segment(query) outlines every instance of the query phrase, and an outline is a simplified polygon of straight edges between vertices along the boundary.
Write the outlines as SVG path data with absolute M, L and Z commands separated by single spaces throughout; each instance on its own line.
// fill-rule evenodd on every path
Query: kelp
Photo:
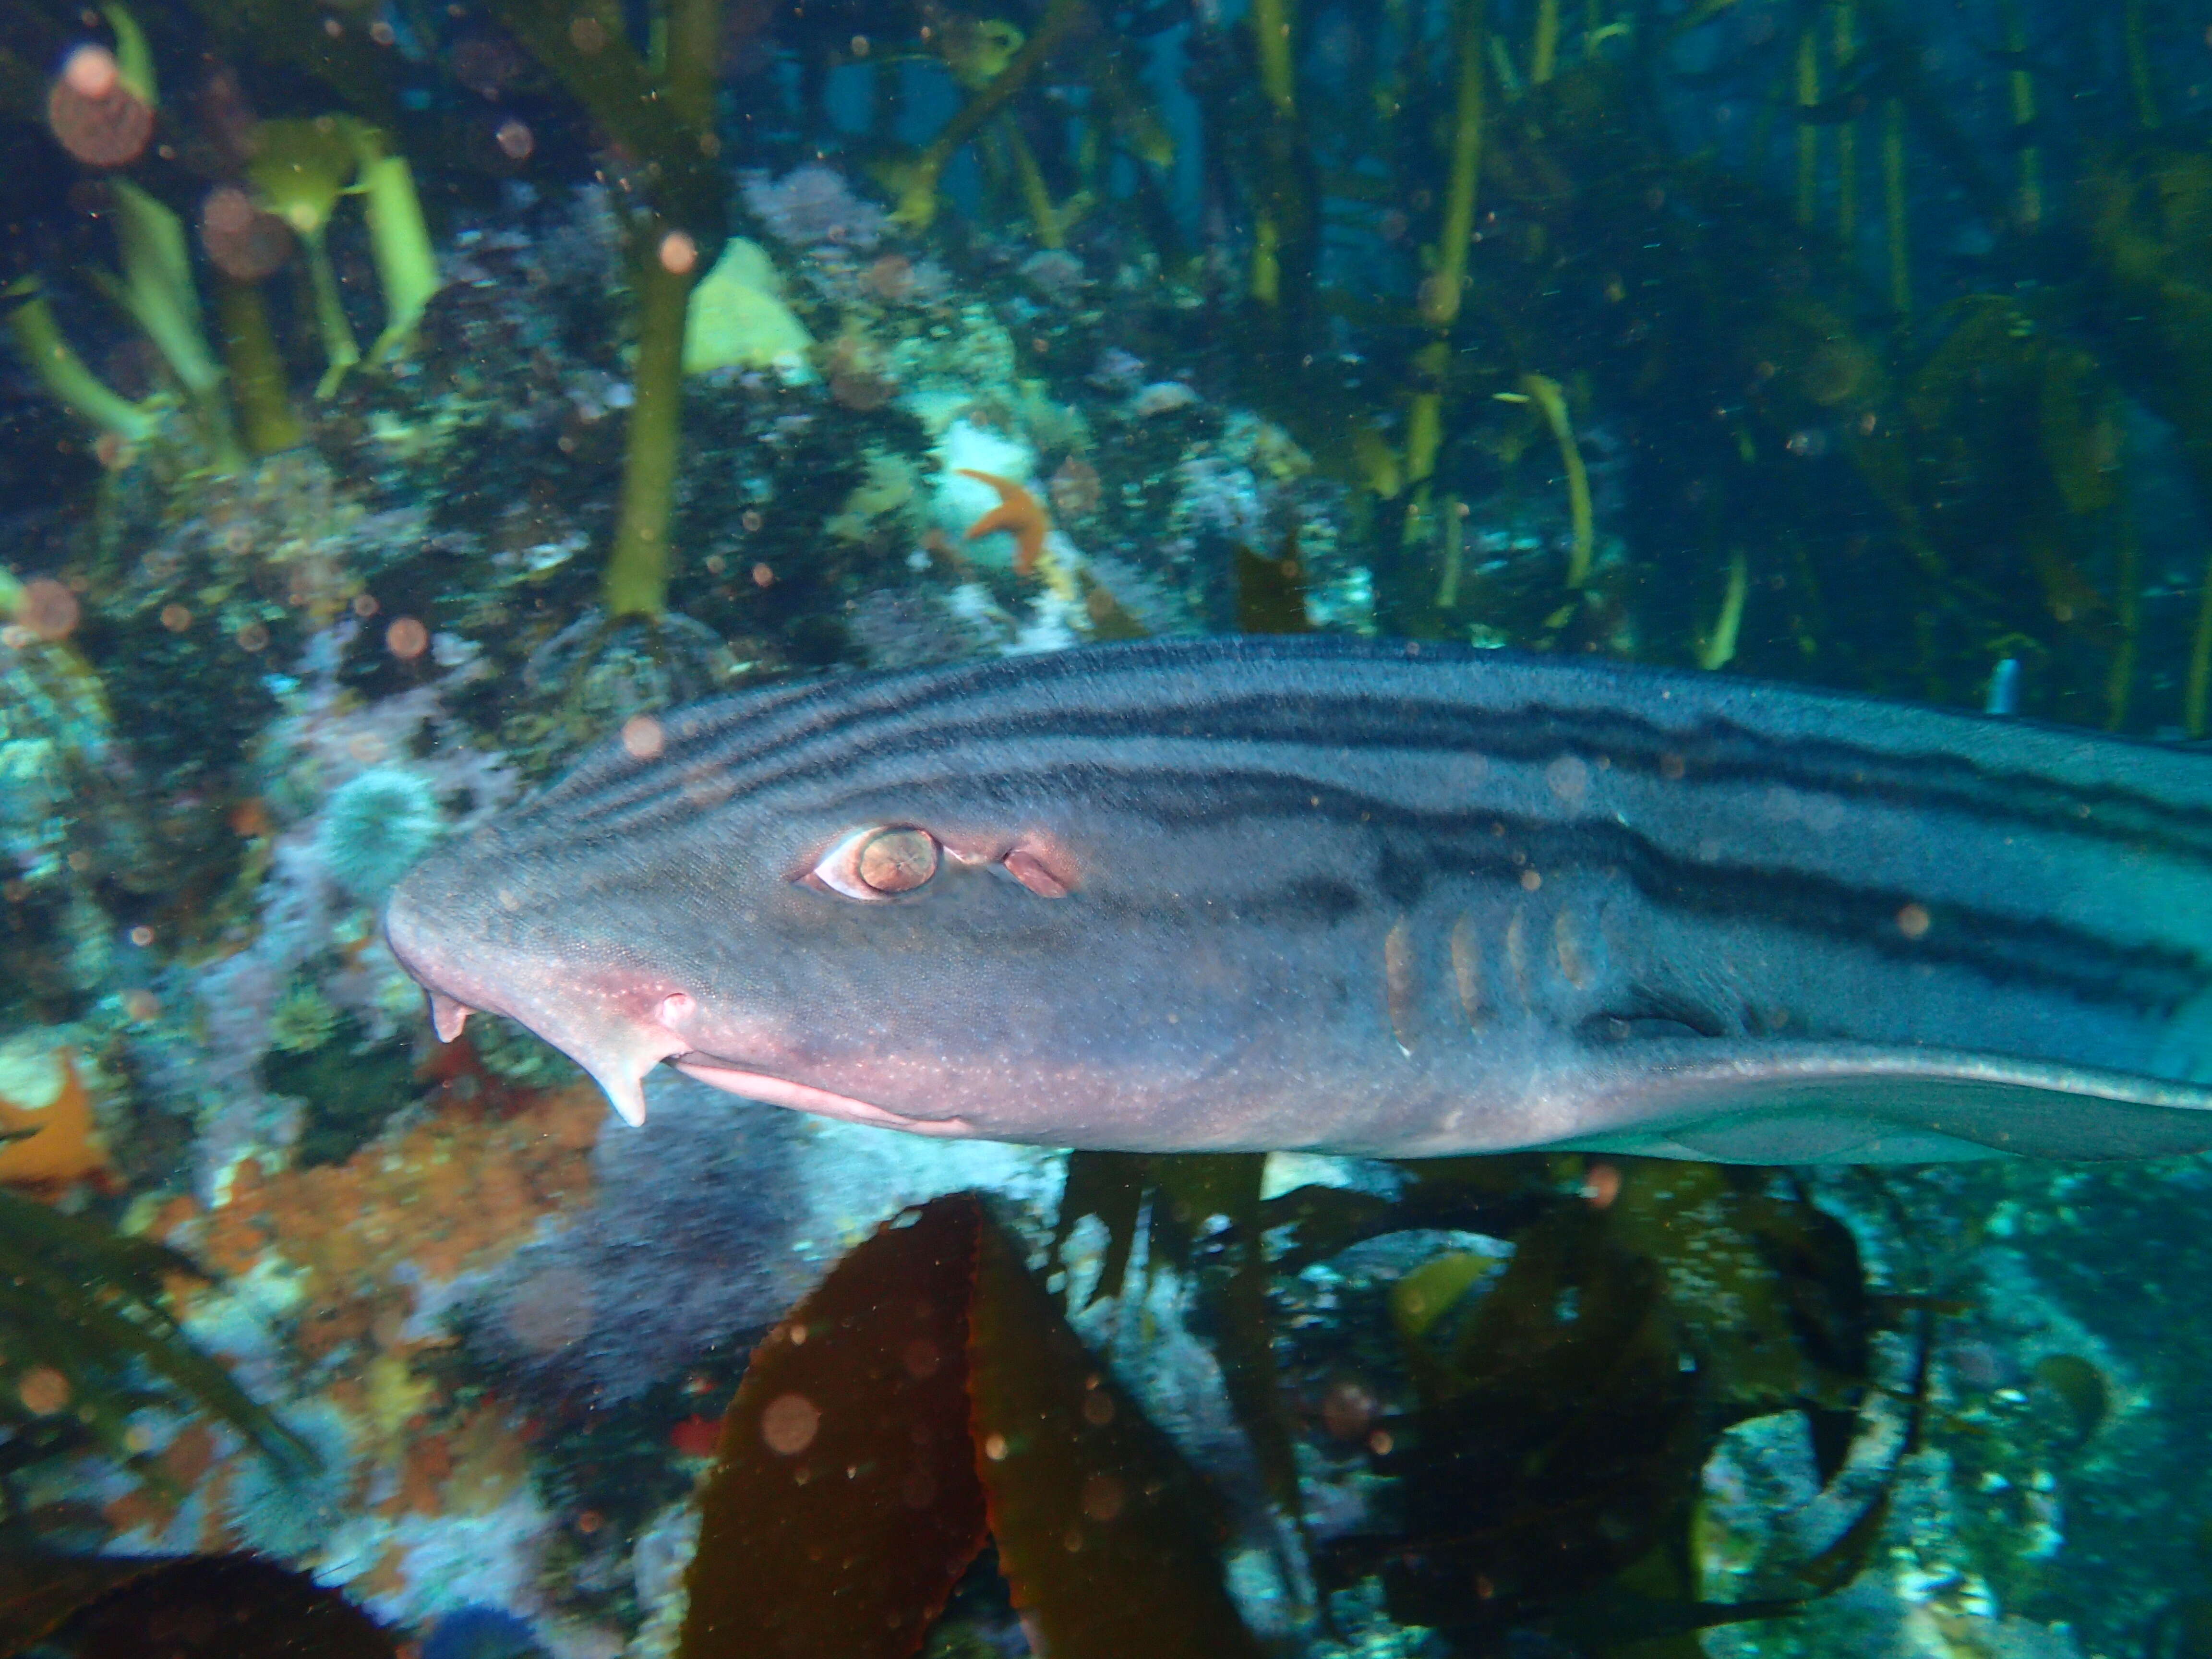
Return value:
M 1397 1526 L 1333 1541 L 1317 1564 L 1323 1583 L 1336 1586 L 1379 1574 L 1394 1619 L 1443 1629 L 1462 1650 L 1490 1650 L 1511 1630 L 1535 1625 L 1600 1649 L 1682 1636 L 1713 1624 L 1774 1616 L 1848 1582 L 1874 1544 L 1886 1482 L 1821 1554 L 1797 1565 L 1794 1594 L 1735 1604 L 1702 1601 L 1692 1562 L 1701 1474 L 1723 1428 L 1747 1418 L 1794 1408 L 1808 1413 L 1822 1479 L 1844 1469 L 1863 1411 L 1888 1399 L 1873 1380 L 1873 1335 L 1886 1309 L 1868 1290 L 1852 1235 L 1797 1188 L 1765 1173 L 1687 1164 L 1593 1167 L 1578 1193 L 1564 1192 L 1562 1158 L 1536 1219 L 1515 1231 L 1511 1261 L 1448 1252 L 1397 1279 L 1388 1303 L 1416 1403 L 1370 1440 L 1370 1462 L 1398 1484 Z M 1524 1196 L 1536 1188 L 1534 1167 L 1523 1165 Z M 1924 1385 L 1925 1332 L 1913 1392 Z M 1399 1218 L 1380 1212 L 1370 1225 L 1389 1231 Z
M 1105 1659 L 1133 1652 L 1224 1659 L 1260 1652 L 1228 1601 L 1218 1558 L 1219 1514 L 1200 1480 L 1074 1334 L 1025 1265 L 1025 1247 L 975 1194 L 953 1194 L 902 1213 L 847 1255 L 757 1349 L 724 1419 L 714 1469 L 702 1496 L 702 1525 L 678 1653 L 682 1659 L 792 1655 L 904 1656 L 918 1651 L 934 1618 L 988 1535 L 1025 1625 L 1057 1659 Z
M 598 0 L 580 9 L 557 0 L 495 0 L 494 13 L 635 161 L 639 185 L 627 228 L 628 263 L 637 307 L 637 351 L 626 439 L 619 520 L 603 572 L 602 599 L 608 617 L 659 619 L 666 610 L 672 555 L 669 537 L 680 450 L 683 349 L 689 299 L 695 285 L 714 264 L 726 237 L 726 186 L 714 122 L 714 74 L 722 48 L 723 0 L 671 0 L 656 12 L 659 52 L 651 63 L 631 43 L 623 8 Z
M 310 1653 L 320 1659 L 391 1659 L 398 1650 L 391 1637 L 336 1590 L 268 1560 L 246 1556 L 96 1558 L 0 1555 L 0 1659 L 29 1652 L 70 1655 L 70 1659 L 136 1659 L 157 1652 L 166 1659 L 290 1659 Z
M 130 1413 L 164 1395 L 147 1393 L 141 1376 L 229 1424 L 262 1453 L 289 1462 L 313 1460 L 306 1444 L 242 1390 L 221 1365 L 193 1347 L 166 1304 L 168 1282 L 206 1277 L 191 1258 L 150 1240 L 125 1237 L 15 1193 L 0 1190 L 0 1455 L 15 1466 L 52 1451 L 71 1449 L 87 1437 L 117 1457 L 131 1458 L 128 1433 Z M 25 1377 L 34 1372 L 52 1374 L 43 1387 L 25 1387 Z

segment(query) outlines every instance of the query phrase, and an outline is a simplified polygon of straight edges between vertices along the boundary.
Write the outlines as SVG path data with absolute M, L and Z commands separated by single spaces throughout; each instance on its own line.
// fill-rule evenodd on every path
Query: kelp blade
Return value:
M 700 1541 L 689 1576 L 689 1607 L 678 1651 L 683 1659 L 876 1659 L 913 1654 L 984 1539 L 984 1504 L 969 1437 L 967 1352 L 981 1205 L 970 1197 L 940 1200 L 898 1218 L 854 1249 L 760 1346 L 724 1420 L 717 1467 L 702 1498 Z
M 1026 1271 L 1018 1241 L 988 1221 L 981 1233 L 971 1336 L 975 1429 L 1000 1565 L 1035 1639 L 1055 1659 L 1239 1659 L 1261 1651 L 1239 1619 L 1222 1582 L 1213 1507 L 1197 1477 L 1079 1343 L 1049 1294 Z

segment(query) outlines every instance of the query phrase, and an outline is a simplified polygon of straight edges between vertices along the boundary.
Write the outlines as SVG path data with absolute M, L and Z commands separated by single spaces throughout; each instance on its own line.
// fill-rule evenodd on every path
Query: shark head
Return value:
M 450 1042 L 479 1011 L 515 1019 L 589 1072 L 623 1118 L 643 1120 L 643 1078 L 659 1062 L 751 1099 L 922 1133 L 1048 1141 L 1127 1137 L 1097 1121 L 1102 1099 L 1141 1109 L 1146 1068 L 1176 1070 L 1176 1052 L 1146 1054 L 1146 1030 L 1195 1053 L 1199 1024 L 1129 1006 L 1179 995 L 1171 975 L 1133 975 L 1126 947 L 1144 945 L 1146 905 L 1115 890 L 1129 864 L 1105 855 L 1110 841 L 1140 830 L 1095 793 L 1041 773 L 994 767 L 988 747 L 957 750 L 905 725 L 859 733 L 811 700 L 773 694 L 666 716 L 643 757 L 613 744 L 536 800 L 426 859 L 399 883 L 386 904 L 385 933 L 398 961 L 426 990 L 438 1036 Z

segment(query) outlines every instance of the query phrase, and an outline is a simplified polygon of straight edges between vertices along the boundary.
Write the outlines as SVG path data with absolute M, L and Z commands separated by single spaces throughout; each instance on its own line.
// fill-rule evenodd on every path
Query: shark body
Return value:
M 2212 1146 L 2212 758 L 2081 732 L 1708 676 L 1309 637 L 1118 646 L 770 690 L 673 713 L 638 754 L 611 743 L 553 788 L 417 866 L 388 901 L 386 935 L 450 1039 L 476 1009 L 514 1018 L 582 1064 L 635 1121 L 647 1069 L 662 1061 L 749 1098 L 926 1133 L 1125 1150 L 1323 1150 L 1399 1158 L 1552 1146 L 1765 1163 L 2151 1156 Z

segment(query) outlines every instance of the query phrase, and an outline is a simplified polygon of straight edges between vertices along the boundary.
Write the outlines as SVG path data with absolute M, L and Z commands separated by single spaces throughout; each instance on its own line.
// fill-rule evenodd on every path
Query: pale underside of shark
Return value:
M 449 1040 L 477 1009 L 512 1017 L 579 1061 L 635 1121 L 646 1073 L 660 1061 L 750 1099 L 925 1133 L 1128 1150 L 1320 1150 L 1403 1158 L 1548 1146 L 1766 1163 L 2151 1156 L 2212 1146 L 2212 759 L 2185 750 L 1722 678 L 1350 641 L 1249 639 L 1102 647 L 899 675 L 844 677 L 700 705 L 667 716 L 650 758 L 611 744 L 545 793 L 417 867 L 389 901 L 386 934 Z

